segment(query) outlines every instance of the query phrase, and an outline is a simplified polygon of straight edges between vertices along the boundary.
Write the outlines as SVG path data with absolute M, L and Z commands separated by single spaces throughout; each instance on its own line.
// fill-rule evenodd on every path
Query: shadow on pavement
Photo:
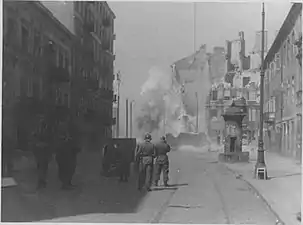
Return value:
M 294 174 L 289 174 L 285 175 L 277 176 L 268 177 L 269 181 L 271 179 L 283 178 L 293 176 L 301 176 L 301 173 L 292 173 Z
M 156 191 L 170 190 L 174 190 L 174 191 L 178 189 L 179 188 L 173 187 L 156 187 L 151 190 Z
M 39 191 L 35 191 L 36 177 L 35 163 L 21 169 L 21 171 L 15 171 L 13 175 L 19 185 L 18 188 L 2 190 L 2 196 L 6 196 L 2 200 L 2 222 L 24 222 L 44 220 L 89 214 L 111 214 L 136 213 L 145 197 L 146 193 L 137 191 L 137 185 L 136 174 L 132 174 L 128 183 L 119 183 L 117 178 L 105 178 L 100 175 L 100 170 L 101 166 L 99 154 L 95 153 L 79 154 L 77 170 L 74 180 L 74 184 L 78 186 L 73 191 L 64 191 L 60 189 L 60 184 L 57 177 L 57 169 L 54 161 L 49 167 L 48 180 L 48 185 L 46 189 Z M 90 221 L 81 221 L 85 223 Z
M 187 183 L 181 183 L 183 184 L 169 184 L 169 187 L 178 187 L 186 186 L 190 185 Z

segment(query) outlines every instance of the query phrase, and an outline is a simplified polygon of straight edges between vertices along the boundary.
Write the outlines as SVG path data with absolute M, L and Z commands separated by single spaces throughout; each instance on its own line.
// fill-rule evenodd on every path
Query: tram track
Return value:
M 151 223 L 159 223 L 163 216 L 163 215 L 169 206 L 172 199 L 176 192 L 177 192 L 178 188 L 172 190 L 166 201 L 165 201 L 157 212 L 155 216 L 148 222 Z M 177 184 L 178 186 L 179 182 L 181 175 L 181 171 L 179 167 L 178 166 L 175 182 L 176 186 Z

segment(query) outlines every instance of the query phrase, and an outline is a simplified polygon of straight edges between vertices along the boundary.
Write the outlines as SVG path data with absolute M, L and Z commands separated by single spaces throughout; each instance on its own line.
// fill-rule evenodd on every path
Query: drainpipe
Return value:
M 280 121 L 282 130 L 281 128 L 280 132 L 281 130 L 281 137 L 279 143 L 280 141 L 279 147 L 280 145 L 280 152 L 282 149 L 283 140 L 282 142 L 283 136 L 283 130 L 284 132 L 283 126 L 282 119 L 283 121 L 283 116 L 284 100 L 284 94 L 282 89 L 280 96 L 281 96 L 280 109 L 281 119 Z M 282 49 L 280 58 L 281 62 L 281 81 L 280 85 L 283 84 L 284 63 L 284 47 L 282 44 Z

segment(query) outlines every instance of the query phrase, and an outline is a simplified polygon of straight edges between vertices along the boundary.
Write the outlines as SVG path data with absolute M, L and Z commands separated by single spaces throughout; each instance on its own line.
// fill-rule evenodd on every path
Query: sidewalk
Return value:
M 254 168 L 257 157 L 257 149 L 253 147 L 247 146 L 243 151 L 250 151 L 250 163 L 243 163 L 225 164 L 229 169 L 238 175 L 237 177 L 246 181 L 261 197 L 286 225 L 296 225 L 300 223 L 296 220 L 296 215 L 301 209 L 301 166 L 292 159 L 286 158 L 272 152 L 265 152 L 265 158 L 269 180 L 260 180 L 254 179 Z

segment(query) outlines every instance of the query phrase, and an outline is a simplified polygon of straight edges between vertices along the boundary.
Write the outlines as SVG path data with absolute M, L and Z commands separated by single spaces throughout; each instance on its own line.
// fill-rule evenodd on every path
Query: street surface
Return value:
M 22 202 L 28 206 L 33 203 L 32 216 L 27 215 L 27 221 L 43 220 L 45 222 L 105 222 L 160 223 L 195 223 L 252 224 L 275 225 L 276 219 L 263 202 L 242 180 L 236 178 L 224 165 L 217 162 L 216 153 L 203 153 L 187 151 L 184 148 L 181 152 L 170 152 L 170 188 L 157 187 L 150 193 L 141 193 L 136 190 L 136 182 L 134 177 L 127 183 L 119 183 L 116 178 L 105 178 L 100 175 L 99 156 L 89 153 L 80 155 L 75 182 L 79 187 L 75 190 L 70 192 L 60 191 L 55 170 L 50 172 L 49 185 L 47 189 L 39 193 L 31 192 L 24 194 Z M 3 219 L 11 221 L 14 215 L 8 216 L 4 215 Z M 34 215 L 35 207 L 39 207 L 39 215 Z M 50 167 L 55 169 L 54 165 Z

